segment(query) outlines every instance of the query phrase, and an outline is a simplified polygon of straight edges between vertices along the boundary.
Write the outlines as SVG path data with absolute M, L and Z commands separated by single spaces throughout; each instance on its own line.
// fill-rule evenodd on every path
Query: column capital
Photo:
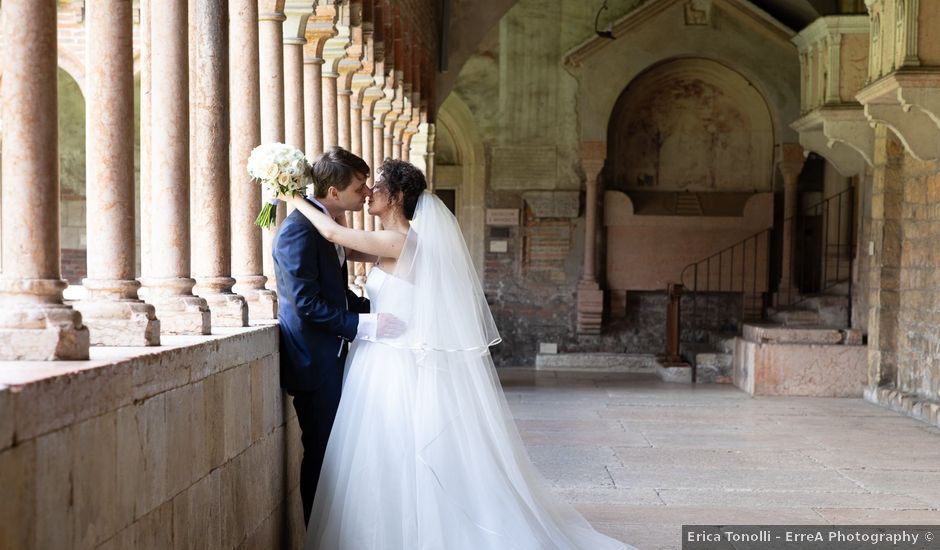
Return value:
M 287 19 L 286 15 L 282 12 L 261 12 L 258 16 L 258 21 L 268 21 L 283 22 Z

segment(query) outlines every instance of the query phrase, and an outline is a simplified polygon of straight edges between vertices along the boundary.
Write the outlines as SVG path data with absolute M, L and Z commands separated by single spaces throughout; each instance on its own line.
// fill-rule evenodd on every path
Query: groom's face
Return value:
M 336 204 L 345 210 L 350 211 L 361 210 L 365 204 L 366 198 L 371 197 L 371 190 L 366 183 L 367 177 L 363 174 L 354 174 L 352 183 L 343 190 L 337 192 L 337 197 Z

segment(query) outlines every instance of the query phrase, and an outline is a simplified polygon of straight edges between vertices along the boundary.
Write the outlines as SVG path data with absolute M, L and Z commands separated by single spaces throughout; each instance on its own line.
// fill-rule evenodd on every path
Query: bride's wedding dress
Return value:
M 530 461 L 516 429 L 493 367 L 488 347 L 500 340 L 455 220 L 437 198 L 426 192 L 419 200 L 412 228 L 394 275 L 373 267 L 366 286 L 374 312 L 392 312 L 410 327 L 404 336 L 391 340 L 356 341 L 348 359 L 343 394 L 325 456 L 307 534 L 305 549 L 332 550 L 614 550 L 628 547 L 593 530 L 576 511 L 553 495 Z

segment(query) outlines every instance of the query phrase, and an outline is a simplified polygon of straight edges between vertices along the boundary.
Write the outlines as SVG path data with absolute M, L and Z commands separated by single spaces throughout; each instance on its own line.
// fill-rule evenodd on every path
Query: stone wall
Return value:
M 920 161 L 909 155 L 898 138 L 888 129 L 880 125 L 876 128 L 871 216 L 868 221 L 874 254 L 868 260 L 870 266 L 868 270 L 869 388 L 879 388 L 892 399 L 905 399 L 909 404 L 919 400 L 940 401 L 940 315 L 937 311 L 937 289 L 940 284 L 940 258 L 937 254 L 937 242 L 940 235 L 940 164 L 936 161 Z
M 92 362 L 0 363 L 0 482 L 5 496 L 0 502 L 0 547 L 20 550 L 86 548 L 165 550 L 175 548 L 301 548 L 303 523 L 298 487 L 300 436 L 293 410 L 279 388 L 276 326 L 224 330 L 211 337 L 163 337 L 163 348 L 92 348 Z

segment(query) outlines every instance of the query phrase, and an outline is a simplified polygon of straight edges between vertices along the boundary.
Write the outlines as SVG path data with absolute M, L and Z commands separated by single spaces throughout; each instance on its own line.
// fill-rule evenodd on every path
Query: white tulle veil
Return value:
M 357 342 L 351 353 L 342 398 L 321 474 L 305 547 L 309 550 L 469 550 L 492 549 L 539 550 L 622 550 L 628 547 L 597 532 L 571 507 L 554 496 L 530 462 L 499 383 L 489 349 L 501 340 L 456 220 L 439 198 L 425 191 L 419 198 L 411 229 L 393 275 L 370 273 L 373 311 L 396 314 L 409 329 L 399 338 Z
M 393 314 L 406 322 L 407 332 L 396 339 L 377 339 L 385 344 L 417 350 L 454 352 L 461 351 L 485 352 L 489 347 L 500 342 L 500 337 L 457 221 L 454 216 L 438 197 L 425 191 L 418 199 L 410 230 L 394 271 L 395 279 L 409 283 L 412 288 L 403 288 L 394 296 L 384 296 L 376 312 Z

